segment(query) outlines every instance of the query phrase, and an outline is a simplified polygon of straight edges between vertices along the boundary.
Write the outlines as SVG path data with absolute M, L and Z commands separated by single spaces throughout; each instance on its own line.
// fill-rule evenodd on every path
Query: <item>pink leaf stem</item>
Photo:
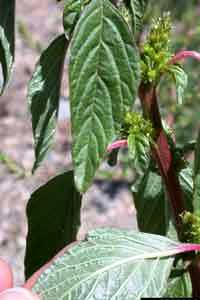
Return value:
M 114 142 L 107 147 L 107 151 L 110 152 L 115 149 L 120 148 L 122 148 L 127 147 L 128 143 L 127 140 L 123 139 L 124 140 L 118 140 Z
M 195 59 L 199 61 L 200 61 L 200 53 L 196 51 L 185 50 L 181 50 L 183 51 L 180 51 L 173 56 L 169 62 L 170 64 L 174 64 L 181 60 L 184 60 L 190 57 Z
M 194 251 L 200 251 L 200 244 L 196 244 L 186 243 L 184 244 L 182 244 L 177 247 L 177 251 L 179 251 L 176 253 L 182 253 Z

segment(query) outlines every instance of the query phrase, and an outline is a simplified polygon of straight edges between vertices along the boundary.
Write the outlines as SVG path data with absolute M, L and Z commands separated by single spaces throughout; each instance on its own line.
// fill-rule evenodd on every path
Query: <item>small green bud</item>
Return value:
M 156 71 L 154 70 L 149 70 L 147 74 L 149 79 L 149 82 L 151 82 L 155 81 L 156 77 Z

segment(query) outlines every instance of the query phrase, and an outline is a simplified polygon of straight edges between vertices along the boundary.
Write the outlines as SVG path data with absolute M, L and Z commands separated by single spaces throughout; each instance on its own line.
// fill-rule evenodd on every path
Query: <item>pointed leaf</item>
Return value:
M 65 3 L 63 14 L 63 24 L 66 36 L 69 39 L 76 23 L 80 15 L 82 7 L 82 0 L 66 0 Z
M 187 211 L 193 211 L 193 201 L 192 197 L 193 189 L 193 173 L 191 168 L 189 167 L 182 169 L 179 175 L 180 184 L 184 195 L 184 206 Z
M 59 102 L 61 81 L 62 77 L 63 65 L 67 47 L 68 46 L 68 42 L 63 34 L 56 38 L 50 45 L 42 54 L 38 62 L 32 78 L 29 84 L 28 91 L 28 100 L 32 117 L 32 124 L 35 146 L 35 161 L 33 171 L 37 168 L 45 156 L 52 144 L 56 126 Z
M 148 3 L 148 0 L 125 0 L 125 3 L 130 12 L 132 21 L 132 25 L 133 33 L 135 34 L 140 31 L 140 30 L 142 26 L 142 21 L 144 14 L 146 8 Z
M 194 170 L 194 185 L 193 198 L 194 212 L 200 212 L 200 130 L 199 132 L 195 149 L 195 153 Z
M 183 69 L 179 66 L 175 65 L 171 65 L 169 69 L 170 74 L 171 74 L 176 86 L 176 90 L 177 100 L 178 104 L 182 104 L 183 100 L 184 92 L 186 88 L 188 83 L 188 79 L 187 75 Z
M 108 300 L 125 300 L 139 299 L 143 297 L 160 297 L 165 294 L 167 286 L 167 282 L 173 262 L 173 258 L 168 256 L 175 252 L 178 244 L 165 237 L 123 230 L 113 229 L 97 229 L 88 235 L 87 240 L 73 247 L 62 256 L 56 259 L 53 263 L 39 278 L 32 289 L 41 296 L 43 300 L 58 299 L 83 300 Z
M 13 63 L 14 61 L 14 51 L 15 45 L 14 47 L 15 39 L 15 0 L 8 0 L 4 1 L 0 1 L 0 64 L 2 69 L 3 81 L 1 84 L 1 77 L 0 80 L 0 94 L 2 94 L 8 82 L 11 75 Z
M 85 9 L 76 26 L 72 39 L 69 71 L 70 79 L 70 92 L 72 123 L 73 147 L 73 157 L 75 172 L 75 180 L 79 190 L 84 191 L 88 188 L 91 183 L 97 169 L 106 152 L 106 147 L 113 141 L 120 127 L 125 109 L 130 108 L 135 100 L 138 83 L 138 54 L 127 25 L 115 7 L 107 0 L 93 0 Z
M 77 191 L 74 184 L 73 176 L 73 172 L 70 171 L 57 176 L 52 179 L 33 193 L 28 203 L 27 209 L 28 225 L 28 231 L 26 252 L 25 261 L 25 268 L 26 278 L 30 277 L 36 270 L 42 266 L 56 254 L 62 248 L 75 240 L 80 223 L 81 196 Z

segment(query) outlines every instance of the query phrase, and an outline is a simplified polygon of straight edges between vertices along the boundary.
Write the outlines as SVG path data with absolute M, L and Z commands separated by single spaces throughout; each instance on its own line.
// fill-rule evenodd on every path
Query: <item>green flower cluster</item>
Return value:
M 127 112 L 125 116 L 124 122 L 122 130 L 122 135 L 125 139 L 126 138 L 130 135 L 136 136 L 145 137 L 150 140 L 153 136 L 154 130 L 152 126 L 152 124 L 150 120 L 145 120 L 142 116 L 142 115 L 136 112 Z
M 133 161 L 136 168 L 137 169 L 144 169 L 148 162 L 148 154 L 150 150 L 150 146 L 153 140 L 154 132 L 154 130 L 150 121 L 149 120 L 145 120 L 139 113 L 133 112 L 128 112 L 125 117 L 124 124 L 121 133 L 123 138 L 127 139 L 128 143 L 128 149 L 130 157 Z
M 147 40 L 143 46 L 143 50 L 141 56 L 141 66 L 142 78 L 145 83 L 159 82 L 161 76 L 167 69 L 169 60 L 172 57 L 170 36 L 172 27 L 171 22 L 170 13 L 165 13 L 162 18 L 158 18 L 158 20 L 154 20 L 149 34 Z
M 184 242 L 200 244 L 200 216 L 194 214 L 190 212 L 186 211 L 181 215 L 183 227 L 182 228 L 182 238 Z

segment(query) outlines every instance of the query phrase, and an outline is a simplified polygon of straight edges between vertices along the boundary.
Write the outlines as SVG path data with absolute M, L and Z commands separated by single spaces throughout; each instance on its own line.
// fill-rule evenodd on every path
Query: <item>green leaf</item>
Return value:
M 82 4 L 83 0 L 66 0 L 65 3 L 63 14 L 63 24 L 66 36 L 69 39 L 76 23 L 80 15 L 82 8 Z
M 26 278 L 30 277 L 31 275 L 48 261 L 62 248 L 75 240 L 80 223 L 81 196 L 77 191 L 74 184 L 73 173 L 74 172 L 70 171 L 55 177 L 42 186 L 32 194 L 27 206 L 28 229 L 27 243 L 25 261 L 25 268 Z
M 146 8 L 148 3 L 148 0 L 125 0 L 125 3 L 130 12 L 132 21 L 132 25 L 133 33 L 135 34 L 141 30 L 142 25 L 142 21 L 144 14 Z
M 194 168 L 194 172 L 193 170 L 194 176 L 194 183 L 193 198 L 194 212 L 200 212 L 200 130 L 199 132 L 195 149 L 195 153 Z
M 190 278 L 189 273 L 185 273 L 180 276 L 178 276 L 169 280 L 167 291 L 165 295 L 165 297 L 173 297 L 171 298 L 178 297 L 191 297 L 192 295 L 192 287 Z
M 32 124 L 35 146 L 35 162 L 33 167 L 33 171 L 37 168 L 45 156 L 52 144 L 56 126 L 59 103 L 60 91 L 64 59 L 66 54 L 66 50 L 68 45 L 68 42 L 63 34 L 56 38 L 50 45 L 42 54 L 38 62 L 28 88 L 28 100 L 31 113 L 32 117 Z
M 135 45 L 127 25 L 115 7 L 107 0 L 93 0 L 86 8 L 80 18 L 76 26 L 72 39 L 69 70 L 70 82 L 70 91 L 73 145 L 73 159 L 75 171 L 75 179 L 77 186 L 80 191 L 86 191 L 91 183 L 97 169 L 105 154 L 107 145 L 114 140 L 121 126 L 125 110 L 132 107 L 137 91 L 139 76 L 138 52 Z
M 141 231 L 146 232 L 157 234 L 166 235 L 169 227 L 169 222 L 170 218 L 169 213 L 169 207 L 167 199 L 166 199 L 161 177 L 157 173 L 153 172 L 149 169 L 145 174 L 140 183 L 137 190 L 134 194 L 134 201 L 137 213 L 137 218 L 138 226 Z
M 165 194 L 161 176 L 154 172 L 149 169 L 145 174 L 142 179 L 138 187 L 134 193 L 134 201 L 137 213 L 137 220 L 139 229 L 144 232 L 152 233 L 157 234 L 166 235 L 169 230 L 170 214 L 171 216 L 170 208 L 167 197 Z M 188 211 L 192 211 L 193 208 L 192 203 L 192 193 L 193 189 L 192 174 L 191 168 L 186 168 L 181 171 L 179 177 L 180 183 L 184 196 L 184 200 L 185 206 Z
M 193 177 L 192 179 L 193 174 L 192 169 L 189 167 L 182 169 L 179 175 L 180 184 L 184 195 L 184 206 L 187 211 L 193 211 L 193 201 L 192 197 L 193 191 Z
M 188 77 L 184 70 L 179 66 L 175 65 L 171 65 L 169 69 L 169 73 L 170 73 L 174 82 L 176 86 L 176 92 L 177 100 L 178 104 L 182 104 L 183 100 L 184 92 L 187 86 L 188 82 Z
M 150 143 L 148 139 L 148 138 L 141 136 L 137 136 L 130 134 L 128 137 L 128 150 L 130 158 L 133 160 L 134 166 L 137 169 L 145 170 L 147 168 L 149 160 L 149 156 L 148 155 L 150 151 Z
M 58 299 L 83 300 L 126 300 L 139 299 L 143 297 L 160 297 L 166 293 L 167 282 L 173 262 L 173 257 L 164 257 L 176 248 L 178 244 L 165 237 L 124 230 L 112 229 L 98 229 L 89 233 L 87 240 L 73 247 L 62 256 L 55 260 L 53 264 L 40 276 L 32 290 L 41 296 L 43 300 Z
M 12 70 L 14 59 L 15 37 L 15 0 L 7 0 L 5 1 L 0 1 L 0 62 L 2 69 L 3 80 L 2 84 L 0 79 L 0 94 L 2 94 L 10 78 Z

